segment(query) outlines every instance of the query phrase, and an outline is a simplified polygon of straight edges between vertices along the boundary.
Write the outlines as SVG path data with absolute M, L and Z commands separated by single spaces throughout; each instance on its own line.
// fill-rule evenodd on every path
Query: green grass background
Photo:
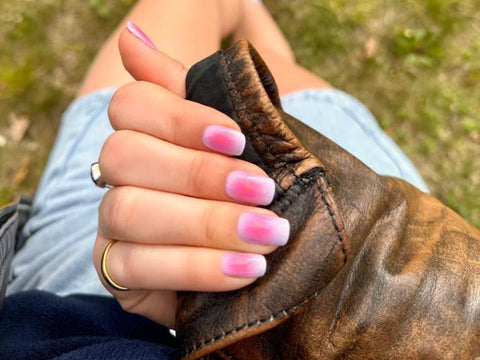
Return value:
M 376 116 L 381 126 L 402 148 L 416 165 L 435 195 L 475 225 L 480 228 L 480 2 L 476 0 L 285 0 L 275 1 L 264 1 L 290 41 L 299 62 L 337 87 L 354 95 L 366 104 Z M 7 143 L 0 141 L 0 204 L 6 203 L 17 193 L 33 195 L 54 138 L 61 114 L 72 98 L 86 68 L 102 42 L 135 1 L 131 0 L 0 0 L 0 134 Z M 23 139 L 18 144 L 8 138 L 11 114 L 29 117 L 30 125 Z

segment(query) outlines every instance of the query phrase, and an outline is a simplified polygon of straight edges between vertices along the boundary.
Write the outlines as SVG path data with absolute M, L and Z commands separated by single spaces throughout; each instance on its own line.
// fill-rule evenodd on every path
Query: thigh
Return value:
M 63 116 L 57 139 L 35 196 L 31 216 L 23 229 L 23 235 L 27 240 L 24 247 L 15 255 L 12 264 L 12 273 L 7 292 L 11 293 L 23 290 L 38 289 L 49 291 L 59 294 L 84 293 L 108 294 L 98 279 L 92 263 L 92 250 L 97 228 L 97 208 L 106 190 L 95 187 L 90 178 L 90 164 L 97 159 L 104 141 L 113 131 L 108 120 L 107 108 L 115 89 L 105 89 L 76 100 L 69 108 Z

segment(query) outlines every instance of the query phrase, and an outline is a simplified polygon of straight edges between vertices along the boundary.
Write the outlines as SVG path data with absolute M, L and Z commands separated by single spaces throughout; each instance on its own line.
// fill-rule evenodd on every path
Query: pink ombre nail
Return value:
M 290 226 L 287 219 L 269 215 L 254 213 L 244 213 L 239 217 L 237 227 L 238 234 L 241 239 L 248 243 L 254 244 L 273 245 L 282 246 L 286 244 L 289 238 Z
M 275 192 L 275 183 L 271 178 L 242 171 L 233 171 L 228 176 L 226 182 L 226 193 L 231 198 L 239 201 L 259 205 L 269 205 L 273 199 Z
M 233 129 L 218 125 L 211 125 L 206 128 L 203 135 L 203 144 L 210 149 L 224 154 L 231 155 L 241 155 L 244 149 L 246 140 L 244 135 L 239 131 Z
M 255 278 L 260 277 L 264 275 L 266 271 L 266 260 L 264 256 L 256 254 L 241 253 L 237 253 L 231 252 L 224 255 L 222 260 L 221 265 L 222 272 L 226 275 L 236 277 Z
M 156 46 L 153 43 L 148 37 L 137 25 L 130 21 L 128 21 L 126 26 L 130 33 L 134 35 L 135 37 L 139 39 L 146 45 L 152 49 L 157 50 Z

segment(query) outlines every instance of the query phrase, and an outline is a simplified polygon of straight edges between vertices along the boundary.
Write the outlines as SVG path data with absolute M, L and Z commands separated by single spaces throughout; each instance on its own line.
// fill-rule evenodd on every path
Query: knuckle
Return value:
M 124 114 L 128 114 L 128 109 L 131 103 L 133 98 L 137 96 L 139 83 L 132 82 L 124 85 L 115 91 L 109 104 L 107 111 L 110 122 L 112 126 L 115 130 L 125 128 L 127 128 L 126 123 L 127 118 Z
M 100 153 L 99 162 L 101 167 L 102 173 L 105 176 L 119 166 L 119 161 L 123 158 L 122 154 L 131 147 L 132 132 L 127 130 L 122 130 L 115 132 L 108 137 L 105 142 Z
M 170 124 L 168 131 L 168 139 L 171 143 L 178 144 L 184 133 L 182 130 L 182 125 L 187 117 L 188 108 L 187 107 L 187 102 L 183 99 L 175 99 L 174 101 L 170 100 L 171 107 L 170 108 L 171 113 L 170 118 L 171 119 Z
M 100 205 L 99 214 L 99 225 L 106 236 L 115 239 L 119 239 L 123 238 L 126 231 L 126 227 L 131 215 L 133 206 L 134 199 L 128 187 L 115 187 L 106 193 Z
M 114 129 L 118 129 L 123 112 L 124 106 L 126 103 L 127 96 L 126 95 L 126 91 L 125 87 L 121 87 L 116 90 L 112 97 L 107 110 L 108 116 L 111 124 Z
M 223 156 L 200 151 L 197 151 L 190 161 L 187 172 L 186 183 L 185 185 L 193 196 L 204 196 L 208 194 L 215 196 L 223 196 L 219 193 L 218 184 L 219 182 L 223 181 L 224 170 L 231 167 L 231 159 L 223 157 Z M 213 184 L 215 188 L 211 188 Z
M 172 143 L 177 144 L 179 136 L 181 136 L 181 131 L 179 128 L 179 119 L 181 119 L 181 106 L 180 102 L 175 100 L 176 101 L 170 102 L 171 106 L 168 108 L 171 113 L 164 116 L 169 119 L 168 127 L 166 135 L 166 140 Z
M 104 175 L 105 177 L 105 169 L 109 167 L 107 166 L 109 165 L 112 158 L 112 155 L 115 154 L 115 149 L 111 148 L 115 146 L 114 141 L 115 143 L 114 136 L 117 133 L 113 133 L 115 134 L 110 135 L 105 141 L 102 147 L 99 157 L 99 163 L 101 167 L 103 177 Z
M 201 218 L 201 229 L 202 229 L 200 241 L 200 246 L 208 247 L 212 247 L 216 241 L 216 233 L 217 235 L 216 227 L 217 221 L 215 221 L 216 217 L 215 211 L 215 207 L 211 205 L 206 205 Z
M 179 83 L 183 84 L 184 83 L 187 70 L 185 66 L 180 62 L 176 61 L 175 60 L 172 64 L 172 68 L 171 69 L 173 75 L 174 73 L 174 78 L 178 80 L 178 84 Z
M 191 161 L 187 176 L 187 182 L 186 187 L 191 191 L 192 195 L 197 196 L 202 194 L 203 184 L 201 180 L 202 178 L 202 173 L 208 171 L 208 164 L 207 157 L 206 153 L 197 153 Z

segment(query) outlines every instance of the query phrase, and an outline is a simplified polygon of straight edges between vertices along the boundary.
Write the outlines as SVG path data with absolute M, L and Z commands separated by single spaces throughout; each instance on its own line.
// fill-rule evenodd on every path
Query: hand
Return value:
M 123 86 L 115 93 L 109 108 L 110 121 L 116 131 L 105 143 L 99 158 L 102 176 L 113 188 L 107 192 L 99 208 L 99 227 L 94 250 L 94 262 L 100 279 L 125 310 L 143 315 L 153 320 L 174 328 L 177 290 L 208 291 L 229 291 L 248 285 L 264 274 L 266 267 L 264 255 L 287 242 L 290 224 L 270 211 L 254 205 L 268 205 L 273 198 L 274 184 L 261 169 L 254 165 L 228 156 L 241 154 L 244 138 L 235 122 L 225 115 L 211 108 L 184 99 L 186 70 L 181 64 L 158 51 L 148 48 L 126 30 L 120 37 L 120 49 L 125 68 L 139 81 Z M 107 260 L 108 273 L 117 283 L 131 290 L 124 292 L 114 290 L 106 284 L 100 270 L 101 255 L 111 239 L 119 240 L 111 248 Z

